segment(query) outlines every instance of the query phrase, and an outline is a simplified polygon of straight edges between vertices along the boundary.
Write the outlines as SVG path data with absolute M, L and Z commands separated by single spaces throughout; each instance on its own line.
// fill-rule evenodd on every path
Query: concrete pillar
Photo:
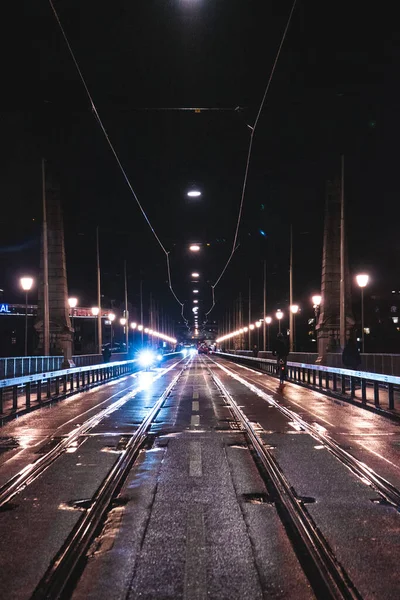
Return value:
M 317 364 L 327 364 L 327 354 L 333 352 L 341 352 L 340 339 L 340 240 L 341 196 L 340 181 L 327 182 L 322 265 L 321 300 L 320 313 L 317 326 L 318 354 Z M 348 268 L 346 268 L 346 304 L 347 310 L 346 321 L 347 338 L 354 323 L 354 319 L 351 312 L 350 291 Z M 345 262 L 347 266 L 347 255 Z
M 47 222 L 48 254 L 49 313 L 50 329 L 50 355 L 63 355 L 65 366 L 71 366 L 72 362 L 72 334 L 71 321 L 69 315 L 67 278 L 65 252 L 63 221 L 59 188 L 47 172 L 45 188 L 46 194 Z M 35 326 L 39 336 L 38 354 L 43 353 L 43 246 L 42 244 L 38 300 L 38 315 Z

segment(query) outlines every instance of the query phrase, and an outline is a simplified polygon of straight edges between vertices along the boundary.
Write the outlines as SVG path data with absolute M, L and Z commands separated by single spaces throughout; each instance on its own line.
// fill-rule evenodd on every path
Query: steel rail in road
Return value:
M 130 439 L 126 447 L 100 486 L 92 499 L 89 507 L 74 527 L 62 547 L 54 558 L 49 568 L 43 577 L 32 595 L 30 600 L 59 600 L 67 590 L 72 591 L 72 584 L 76 575 L 76 570 L 85 556 L 94 538 L 108 511 L 113 499 L 121 487 L 135 460 L 139 451 L 146 439 L 148 430 L 185 368 L 182 368 L 155 403 Z
M 104 418 L 112 413 L 134 397 L 143 390 L 147 386 L 139 386 L 135 389 L 127 393 L 104 409 L 94 415 L 72 431 L 68 436 L 61 440 L 50 450 L 36 461 L 28 465 L 3 485 L 0 488 L 0 507 L 9 502 L 15 495 L 34 481 L 57 459 L 66 452 L 67 448 L 73 446 L 81 436 L 87 433 L 101 422 Z M 179 363 L 175 363 L 158 374 L 152 379 L 152 383 L 163 376 L 176 366 Z
M 230 369 L 214 361 L 211 361 L 217 366 L 228 374 L 247 387 L 287 417 L 289 420 L 297 422 L 301 429 L 309 434 L 321 444 L 327 447 L 332 454 L 353 472 L 356 476 L 365 481 L 398 510 L 400 510 L 400 490 L 372 469 L 357 459 L 344 449 L 328 435 L 324 433 L 314 425 L 310 424 L 295 412 L 280 404 L 269 394 L 265 392 L 257 385 L 248 381 Z
M 245 414 L 216 374 L 205 363 L 213 380 L 225 398 L 235 419 L 241 424 L 264 469 L 267 476 L 267 486 L 273 489 L 275 503 L 283 513 L 284 517 L 280 514 L 285 529 L 290 531 L 293 542 L 300 552 L 302 567 L 317 597 L 323 600 L 360 600 L 361 596 L 345 571 L 336 558 L 334 553 L 314 522 L 304 505 L 295 494 L 275 459 L 265 446 L 259 435 Z

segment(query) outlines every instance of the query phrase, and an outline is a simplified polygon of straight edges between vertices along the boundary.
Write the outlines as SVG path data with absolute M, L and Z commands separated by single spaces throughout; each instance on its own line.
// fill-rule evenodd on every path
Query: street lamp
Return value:
M 123 327 L 124 326 L 126 325 L 127 319 L 125 317 L 121 317 L 123 318 L 120 318 L 120 323 Z
M 33 284 L 33 278 L 29 277 L 23 277 L 21 278 L 20 279 L 20 284 L 22 288 L 22 289 L 25 293 L 25 356 L 27 356 L 27 337 L 28 323 L 27 319 L 28 301 L 28 293 L 31 289 Z
M 193 252 L 199 252 L 200 250 L 200 246 L 197 244 L 193 244 L 189 246 L 189 250 Z
M 201 196 L 201 192 L 198 190 L 191 190 L 187 192 L 187 196 L 190 197 L 197 197 Z
M 197 272 L 193 272 L 191 275 L 192 278 L 199 278 L 199 273 Z
M 272 317 L 268 316 L 264 318 L 267 325 L 267 349 L 269 352 L 270 343 L 270 339 L 269 341 L 270 335 L 270 327 L 269 327 L 272 321 Z
M 115 320 L 116 316 L 114 313 L 110 312 L 108 315 L 108 319 L 110 322 L 110 351 L 112 351 L 113 341 L 113 321 Z
M 296 326 L 295 317 L 299 310 L 299 306 L 297 305 L 291 305 L 290 308 L 291 312 L 293 315 L 293 332 L 291 332 L 291 336 L 293 349 L 294 352 L 296 349 Z
M 278 319 L 279 327 L 279 333 L 281 333 L 281 320 L 283 317 L 284 316 L 282 311 L 279 309 L 276 313 L 276 318 Z
M 312 298 L 313 307 L 315 312 L 315 319 L 314 336 L 316 340 L 317 338 L 317 328 L 319 313 L 322 297 L 321 295 L 313 295 Z
M 369 281 L 369 275 L 367 274 L 360 274 L 355 277 L 357 278 L 356 279 L 357 283 L 361 290 L 361 315 L 362 337 L 362 353 L 364 353 L 364 342 L 365 344 L 364 335 L 364 289 L 367 285 Z
M 74 354 L 75 331 L 74 326 L 74 310 L 77 306 L 78 302 L 77 298 L 73 297 L 69 297 L 71 298 L 68 298 L 68 304 L 71 310 L 71 317 L 72 337 L 72 353 Z
M 95 319 L 95 345 L 96 349 L 98 345 L 98 340 L 97 323 L 97 319 Z M 98 316 L 100 311 L 99 307 L 92 307 L 91 310 L 93 316 L 96 317 Z

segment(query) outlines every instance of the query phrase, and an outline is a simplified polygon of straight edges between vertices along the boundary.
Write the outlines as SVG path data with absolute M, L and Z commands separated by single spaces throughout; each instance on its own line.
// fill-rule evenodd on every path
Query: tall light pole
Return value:
M 71 316 L 72 334 L 72 352 L 74 355 L 74 344 L 75 339 L 74 318 L 74 310 L 76 307 L 78 302 L 77 298 L 73 297 L 69 297 L 68 302 L 69 306 L 72 312 Z
M 369 275 L 367 274 L 360 274 L 355 277 L 357 278 L 356 279 L 357 283 L 361 290 L 361 316 L 362 338 L 362 353 L 364 353 L 364 346 L 365 342 L 364 337 L 364 289 L 367 285 L 369 281 Z
M 292 340 L 291 348 L 291 352 L 295 351 L 296 347 L 296 335 L 295 328 L 296 330 L 295 317 L 299 310 L 299 306 L 297 305 L 292 305 L 291 304 L 290 309 L 292 315 L 292 319 L 293 333 L 291 333 L 291 342 Z
M 96 248 L 97 270 L 97 299 L 98 307 L 99 311 L 97 315 L 97 328 L 98 350 L 98 354 L 101 355 L 102 351 L 102 338 L 101 303 L 101 278 L 100 259 L 99 236 L 99 228 L 97 225 L 96 232 Z
M 282 311 L 279 309 L 276 313 L 276 318 L 278 319 L 279 329 L 279 333 L 281 333 L 281 320 L 283 317 L 284 316 Z
M 314 295 L 313 297 L 312 295 L 312 300 L 315 316 L 315 325 L 314 330 L 315 334 L 315 338 L 317 341 L 317 327 L 319 315 L 319 311 L 322 299 L 321 295 Z
M 265 322 L 267 326 L 267 349 L 269 352 L 270 346 L 270 325 L 272 321 L 272 317 L 268 316 L 266 317 L 265 318 Z
M 28 327 L 28 321 L 27 317 L 28 313 L 28 293 L 32 287 L 33 283 L 33 278 L 29 277 L 23 277 L 19 279 L 22 289 L 25 293 L 25 346 L 24 344 L 25 352 L 24 356 L 27 356 L 27 343 L 28 333 L 27 335 Z
M 96 321 L 96 318 L 95 320 L 95 346 L 98 350 L 98 329 Z M 100 308 L 98 307 L 92 307 L 91 309 L 92 315 L 97 318 L 100 312 Z
M 108 318 L 110 322 L 110 351 L 112 351 L 113 339 L 113 321 L 115 320 L 116 316 L 114 313 L 110 312 L 108 315 Z

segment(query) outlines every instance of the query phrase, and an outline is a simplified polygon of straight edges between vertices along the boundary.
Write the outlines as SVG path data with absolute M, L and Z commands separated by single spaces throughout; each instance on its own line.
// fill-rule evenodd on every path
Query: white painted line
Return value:
M 198 427 L 200 424 L 200 416 L 198 415 L 192 415 L 191 418 L 191 427 Z
M 185 600 L 207 600 L 206 556 L 204 519 L 203 506 L 200 504 L 196 504 L 189 508 L 187 520 L 186 551 L 183 598 Z
M 193 401 L 192 404 L 192 412 L 199 412 L 199 401 Z
M 197 391 L 193 391 L 193 399 L 199 399 L 199 392 Z
M 202 463 L 201 446 L 200 442 L 190 442 L 189 451 L 189 472 L 190 476 L 195 477 L 200 477 L 203 475 L 202 468 Z

